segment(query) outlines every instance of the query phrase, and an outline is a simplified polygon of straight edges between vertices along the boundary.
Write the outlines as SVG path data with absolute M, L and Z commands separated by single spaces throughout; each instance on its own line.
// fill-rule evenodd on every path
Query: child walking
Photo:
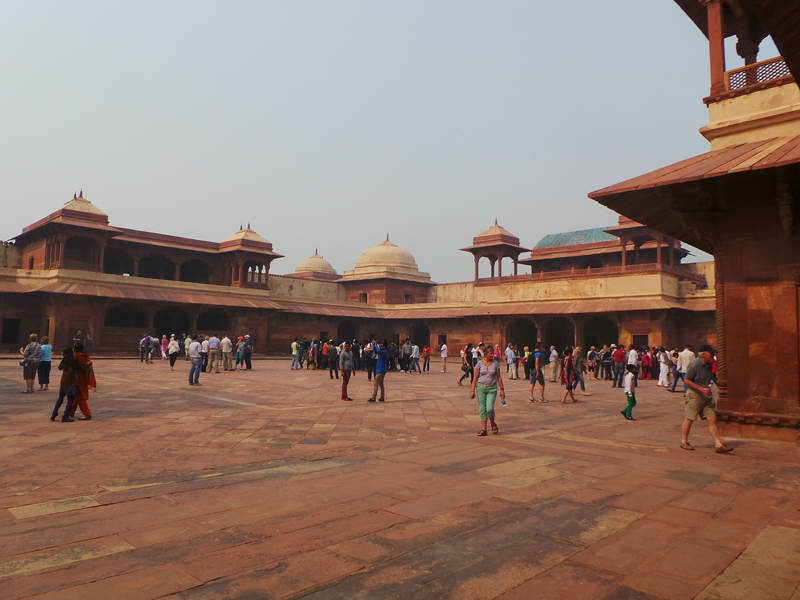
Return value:
M 627 372 L 624 378 L 624 389 L 627 402 L 627 407 L 620 412 L 626 420 L 637 420 L 632 417 L 632 410 L 636 405 L 635 390 L 637 386 L 637 375 L 638 369 L 636 365 L 632 364 L 626 365 Z

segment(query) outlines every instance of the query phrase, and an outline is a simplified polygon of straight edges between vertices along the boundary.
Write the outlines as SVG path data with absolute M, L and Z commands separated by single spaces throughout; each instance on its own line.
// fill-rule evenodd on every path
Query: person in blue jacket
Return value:
M 380 387 L 380 397 L 377 401 L 385 402 L 385 396 L 384 379 L 387 371 L 388 353 L 386 349 L 387 345 L 385 341 L 378 344 L 377 340 L 373 340 L 374 356 L 376 363 L 373 394 L 367 402 L 376 402 L 376 396 Z

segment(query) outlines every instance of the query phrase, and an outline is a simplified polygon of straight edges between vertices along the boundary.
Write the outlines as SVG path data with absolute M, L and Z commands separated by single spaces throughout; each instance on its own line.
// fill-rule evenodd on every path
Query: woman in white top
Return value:
M 499 429 L 495 421 L 494 403 L 499 390 L 501 399 L 505 399 L 504 388 L 498 362 L 494 360 L 494 351 L 493 346 L 487 345 L 484 351 L 484 356 L 476 365 L 471 391 L 470 398 L 474 399 L 477 393 L 478 398 L 479 412 L 482 427 L 477 436 L 487 436 L 487 419 L 491 426 L 494 434 L 499 434 Z
M 167 347 L 167 353 L 169 357 L 170 369 L 174 371 L 174 366 L 177 359 L 180 347 L 179 342 L 172 335 Z

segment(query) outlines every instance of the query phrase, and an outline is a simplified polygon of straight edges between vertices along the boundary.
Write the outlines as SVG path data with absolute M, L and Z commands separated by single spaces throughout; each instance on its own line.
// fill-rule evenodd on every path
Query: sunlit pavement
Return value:
M 500 434 L 478 437 L 477 403 L 469 399 L 469 387 L 454 384 L 461 371 L 426 375 L 388 374 L 386 403 L 366 404 L 372 388 L 361 372 L 350 383 L 351 402 L 341 402 L 340 381 L 331 381 L 326 371 L 289 371 L 289 361 L 254 361 L 254 371 L 201 375 L 202 388 L 187 386 L 187 362 L 179 361 L 174 373 L 163 362 L 96 360 L 99 391 L 90 398 L 93 421 L 50 422 L 58 381 L 51 391 L 25 395 L 17 361 L 0 360 L 0 598 L 117 599 L 315 598 L 319 600 L 365 598 L 673 599 L 800 598 L 800 514 L 798 450 L 790 445 L 728 439 L 732 455 L 716 455 L 706 425 L 698 421 L 692 433 L 693 453 L 679 448 L 683 398 L 642 381 L 632 422 L 622 419 L 623 395 L 605 382 L 588 382 L 589 396 L 567 405 L 559 403 L 563 388 L 548 382 L 548 404 L 530 404 L 525 381 L 507 381 L 508 407 L 496 407 Z

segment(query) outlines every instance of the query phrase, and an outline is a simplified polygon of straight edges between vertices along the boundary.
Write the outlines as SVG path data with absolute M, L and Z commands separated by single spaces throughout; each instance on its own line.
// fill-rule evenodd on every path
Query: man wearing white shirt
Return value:
M 510 342 L 506 346 L 505 352 L 507 367 L 507 371 L 509 374 L 511 380 L 517 379 L 516 370 L 516 356 L 513 348 Z
M 556 383 L 559 369 L 559 356 L 555 346 L 551 346 L 549 358 L 550 369 L 551 373 L 551 381 Z
M 201 343 L 198 340 L 198 335 L 194 334 L 187 353 L 191 362 L 191 366 L 189 374 L 189 385 L 199 386 L 199 376 L 203 366 L 202 349 Z
M 232 349 L 233 345 L 227 333 L 221 341 L 221 348 L 223 363 L 223 370 L 227 371 L 231 370 L 233 366 L 232 357 Z
M 446 373 L 446 369 L 447 357 L 448 348 L 446 342 L 440 346 L 440 353 L 442 364 L 441 373 Z
M 627 364 L 630 365 L 638 366 L 639 357 L 638 353 L 632 343 L 629 347 L 627 358 Z
M 413 373 L 415 366 L 418 374 L 422 374 L 419 363 L 420 351 L 419 347 L 415 342 L 411 347 L 410 362 L 408 370 L 408 373 Z
M 677 384 L 679 379 L 684 382 L 684 394 L 686 394 L 688 387 L 685 382 L 687 370 L 689 366 L 695 359 L 695 355 L 690 344 L 686 344 L 684 350 L 679 354 L 677 364 L 677 373 L 671 391 L 675 392 Z

